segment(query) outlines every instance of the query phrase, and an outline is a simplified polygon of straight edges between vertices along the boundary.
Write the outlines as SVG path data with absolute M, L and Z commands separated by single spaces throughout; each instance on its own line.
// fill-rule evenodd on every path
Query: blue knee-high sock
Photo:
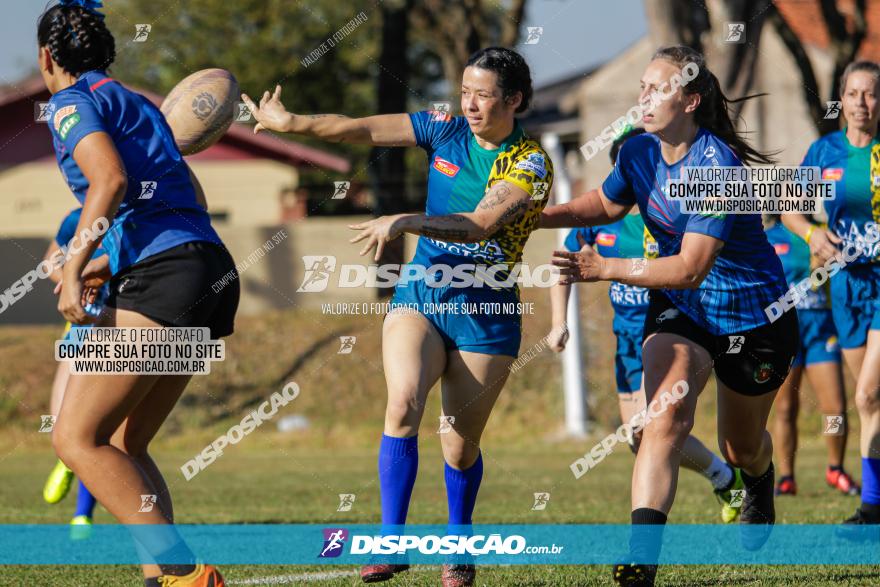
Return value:
M 92 519 L 94 510 L 96 504 L 96 500 L 83 483 L 79 481 L 76 510 L 74 516 L 86 516 Z
M 403 525 L 406 519 L 408 508 L 418 469 L 418 436 L 403 438 L 391 437 L 383 434 L 380 446 L 378 464 L 381 495 L 382 515 L 382 526 L 392 526 Z
M 483 463 L 481 453 L 474 464 L 466 470 L 459 471 L 445 464 L 445 482 L 446 486 L 449 516 L 449 525 L 471 525 L 477 496 L 483 474 Z
M 862 459 L 862 484 L 861 499 L 863 503 L 867 504 L 880 505 L 880 459 L 864 457 Z

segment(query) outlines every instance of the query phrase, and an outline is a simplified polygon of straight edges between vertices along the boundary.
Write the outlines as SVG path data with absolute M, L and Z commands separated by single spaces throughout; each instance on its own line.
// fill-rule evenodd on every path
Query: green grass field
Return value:
M 323 317 L 316 311 L 287 311 L 239 321 L 238 331 L 228 342 L 228 359 L 209 376 L 195 381 L 169 419 L 152 451 L 171 487 L 179 523 L 376 523 L 380 518 L 375 460 L 384 409 L 384 388 L 379 351 L 380 317 Z M 628 523 L 632 454 L 623 446 L 579 481 L 574 479 L 567 466 L 619 423 L 610 380 L 613 349 L 605 290 L 601 286 L 584 288 L 586 372 L 593 423 L 590 438 L 582 441 L 563 440 L 560 430 L 563 415 L 559 360 L 546 349 L 510 378 L 482 440 L 486 471 L 475 518 L 477 523 Z M 0 340 L 0 523 L 67 523 L 74 504 L 73 494 L 58 506 L 44 504 L 40 490 L 54 460 L 48 435 L 38 433 L 39 415 L 47 413 L 49 386 L 54 368 L 52 345 L 60 327 L 1 327 Z M 802 392 L 801 446 L 798 463 L 799 496 L 777 501 L 780 523 L 836 523 L 853 512 L 858 500 L 834 493 L 823 484 L 824 450 L 811 391 Z M 880 585 L 880 571 L 875 567 L 723 567 L 663 567 L 658 585 Z M 188 483 L 179 472 L 179 466 L 291 379 L 299 384 L 303 393 L 281 413 L 307 416 L 310 428 L 290 433 L 277 432 L 274 421 L 266 423 Z M 439 400 L 435 389 L 421 431 L 421 465 L 409 518 L 412 523 L 445 523 L 446 508 L 442 460 L 436 435 Z M 133 566 L 110 567 L 7 567 L 0 572 L 0 586 L 142 586 L 139 570 Z M 222 568 L 229 584 L 360 585 L 354 567 L 323 566 L 231 566 Z M 537 586 L 611 585 L 608 567 L 480 567 L 477 584 Z M 690 472 L 683 472 L 670 523 L 716 523 L 719 511 L 707 481 Z M 548 332 L 546 301 L 535 296 L 536 314 L 525 318 L 523 352 Z M 702 397 L 695 432 L 714 448 L 714 391 L 711 384 Z M 416 568 L 388 585 L 438 585 L 439 567 Z M 358 336 L 352 355 L 336 355 L 340 335 Z M 351 512 L 337 513 L 338 493 L 353 493 L 358 497 Z M 547 491 L 552 495 L 546 511 L 532 511 L 533 493 Z M 851 438 L 846 462 L 859 477 L 857 442 Z M 114 523 L 111 517 L 99 507 L 95 523 Z

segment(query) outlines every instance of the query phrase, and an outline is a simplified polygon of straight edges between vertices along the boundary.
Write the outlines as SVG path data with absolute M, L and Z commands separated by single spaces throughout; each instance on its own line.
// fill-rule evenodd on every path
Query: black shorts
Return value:
M 775 322 L 742 332 L 720 335 L 710 333 L 677 308 L 671 300 L 660 291 L 655 290 L 650 293 L 650 301 L 644 328 L 644 339 L 655 333 L 675 334 L 691 341 L 706 349 L 713 359 L 715 372 L 719 380 L 726 386 L 743 395 L 756 396 L 771 392 L 780 387 L 788 374 L 793 360 L 799 348 L 799 332 L 797 315 L 793 309 L 785 313 Z
M 110 280 L 110 292 L 107 305 L 117 309 L 133 311 L 165 326 L 178 327 L 208 327 L 211 331 L 211 338 L 215 339 L 232 334 L 240 293 L 238 276 L 233 259 L 224 247 L 210 242 L 198 241 L 182 244 L 151 256 L 120 271 Z

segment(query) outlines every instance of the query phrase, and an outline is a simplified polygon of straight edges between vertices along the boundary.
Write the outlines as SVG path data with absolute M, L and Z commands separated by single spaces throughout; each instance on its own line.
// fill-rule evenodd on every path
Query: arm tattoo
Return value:
M 500 204 L 501 204 L 510 196 L 511 192 L 507 185 L 502 184 L 495 187 L 493 187 L 481 202 L 479 208 L 485 210 L 491 209 Z
M 467 238 L 468 234 L 466 230 L 424 227 L 420 230 L 420 234 L 430 238 L 434 238 L 442 240 L 450 240 L 454 241 Z
M 307 115 L 308 118 L 313 119 L 317 119 L 330 117 L 339 118 L 346 118 L 346 116 L 337 114 L 318 114 L 314 115 Z
M 489 234 L 493 234 L 498 230 L 521 216 L 529 206 L 529 201 L 525 200 L 520 200 L 509 205 L 509 206 L 499 218 L 493 223 L 488 232 Z

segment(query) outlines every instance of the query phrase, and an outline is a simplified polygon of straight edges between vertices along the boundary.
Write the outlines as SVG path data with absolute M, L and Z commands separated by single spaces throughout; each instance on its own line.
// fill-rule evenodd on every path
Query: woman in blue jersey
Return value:
M 714 370 L 718 397 L 717 419 L 720 451 L 730 464 L 741 469 L 746 490 L 739 519 L 742 529 L 760 523 L 760 532 L 742 532 L 744 544 L 753 549 L 764 543 L 774 522 L 772 444 L 766 425 L 775 393 L 785 379 L 798 342 L 796 313 L 788 312 L 771 324 L 764 309 L 786 292 L 782 266 L 764 234 L 760 214 L 685 214 L 664 193 L 669 181 L 682 177 L 682 167 L 733 166 L 770 160 L 749 146 L 735 131 L 717 78 L 707 68 L 702 54 L 681 45 L 658 50 L 642 76 L 640 102 L 651 105 L 642 116 L 647 134 L 632 138 L 621 148 L 616 166 L 602 186 L 564 205 L 547 209 L 542 217 L 542 228 L 605 224 L 621 219 L 636 204 L 659 249 L 659 259 L 605 259 L 588 246 L 578 253 L 560 251 L 555 254 L 564 282 L 608 280 L 653 289 L 645 324 L 643 349 L 644 381 L 649 416 L 634 467 L 632 490 L 632 564 L 615 565 L 613 578 L 620 584 L 653 584 L 659 548 L 658 537 L 674 499 L 682 447 L 692 428 L 697 399 Z M 686 85 L 676 83 L 687 73 L 690 80 Z M 664 99 L 654 100 L 655 92 L 664 94 Z
M 880 141 L 877 136 L 880 117 L 880 66 L 873 62 L 861 61 L 847 65 L 839 84 L 845 128 L 816 140 L 809 149 L 801 165 L 820 168 L 822 179 L 835 182 L 836 198 L 823 202 L 827 217 L 827 229 L 802 216 L 789 214 L 782 217 L 786 227 L 809 243 L 811 253 L 827 268 L 835 264 L 842 269 L 831 276 L 832 314 L 845 360 L 857 383 L 855 401 L 861 423 L 860 448 L 862 459 L 862 489 L 860 506 L 846 524 L 856 526 L 880 523 L 880 241 Z
M 76 539 L 89 537 L 96 500 L 80 480 L 78 487 L 76 510 L 71 521 L 71 536 Z M 74 476 L 72 471 L 59 459 L 46 481 L 43 492 L 44 499 L 47 503 L 54 504 L 62 500 L 67 494 Z M 44 256 L 45 260 L 50 261 L 65 250 L 74 237 L 82 209 L 77 207 L 64 218 L 55 237 Z M 50 403 L 50 413 L 57 418 L 70 375 L 69 362 L 60 362 L 53 380 Z M 109 291 L 106 283 L 91 294 L 86 294 L 87 299 L 94 297 L 85 308 L 86 312 L 96 318 L 100 317 Z M 64 330 L 64 340 L 72 340 L 72 333 L 81 328 L 89 328 L 92 324 L 80 325 L 72 325 L 69 321 Z M 62 267 L 56 267 L 48 277 L 56 284 L 62 281 Z M 92 255 L 92 261 L 105 255 L 104 251 L 98 247 Z
M 642 385 L 642 339 L 645 319 L 649 304 L 649 289 L 616 282 L 610 282 L 609 295 L 614 316 L 612 328 L 617 344 L 614 363 L 620 416 L 622 423 L 638 421 L 646 407 Z M 656 242 L 647 230 L 641 217 L 634 209 L 622 219 L 609 225 L 572 229 L 564 243 L 567 250 L 577 252 L 585 245 L 593 247 L 604 257 L 630 258 L 656 258 L 658 251 Z M 709 480 L 722 507 L 721 518 L 726 524 L 735 521 L 739 514 L 740 503 L 732 498 L 734 491 L 742 489 L 743 485 L 740 473 L 707 449 L 699 439 L 690 434 L 682 447 L 682 466 L 701 474 Z M 566 316 L 571 284 L 557 284 L 550 288 L 552 328 L 547 337 L 548 345 L 554 352 L 562 352 L 566 346 L 568 335 Z M 617 153 L 627 139 L 645 132 L 642 128 L 630 129 L 614 141 L 610 151 L 612 164 L 616 161 Z M 641 437 L 641 432 L 632 435 L 629 445 L 633 453 L 637 454 Z
M 115 59 L 115 43 L 94 0 L 67 0 L 46 10 L 38 22 L 39 68 L 51 96 L 49 126 L 59 167 L 74 196 L 84 206 L 61 274 L 58 309 L 73 325 L 93 322 L 82 299 L 85 286 L 109 278 L 109 295 L 98 327 L 208 327 L 213 339 L 231 334 L 238 301 L 237 280 L 217 293 L 210 286 L 234 268 L 234 263 L 213 229 L 190 172 L 160 111 L 145 98 L 130 91 L 104 73 Z M 212 566 L 198 563 L 173 526 L 173 509 L 167 486 L 147 447 L 187 385 L 189 375 L 72 374 L 52 436 L 57 455 L 86 484 L 97 499 L 121 523 L 130 525 L 143 556 L 146 586 L 221 586 L 224 580 Z M 106 223 L 110 224 L 100 244 L 107 254 L 105 263 L 88 262 L 99 243 L 84 230 Z M 155 507 L 142 508 L 142 495 L 155 495 Z
M 802 296 L 796 304 L 799 322 L 800 348 L 787 378 L 778 393 L 774 406 L 774 440 L 779 476 L 775 491 L 776 495 L 796 495 L 795 462 L 798 434 L 799 390 L 803 375 L 807 375 L 816 394 L 821 414 L 828 453 L 828 463 L 825 473 L 827 485 L 849 495 L 858 495 L 859 487 L 843 467 L 848 431 L 846 420 L 846 399 L 839 346 L 825 286 L 804 288 Z M 767 216 L 766 221 L 766 234 L 782 263 L 789 286 L 794 286 L 810 278 L 811 256 L 807 243 L 784 227 L 777 216 Z
M 454 117 L 444 112 L 423 112 L 352 119 L 342 116 L 305 116 L 288 113 L 280 101 L 280 87 L 272 97 L 267 91 L 258 106 L 244 96 L 259 123 L 256 128 L 298 133 L 326 140 L 388 146 L 420 146 L 429 154 L 427 213 L 383 217 L 351 227 L 362 232 L 351 241 L 364 243 L 362 255 L 374 249 L 377 261 L 385 244 L 404 233 L 420 235 L 414 260 L 403 268 L 383 329 L 383 359 L 388 392 L 384 433 L 378 454 L 383 526 L 404 525 L 418 465 L 418 430 L 429 390 L 440 379 L 442 410 L 450 429 L 440 437 L 444 455 L 450 527 L 470 525 L 483 470 L 479 440 L 520 346 L 519 292 L 512 273 L 530 233 L 535 229 L 552 181 L 552 166 L 538 143 L 525 135 L 514 116 L 527 108 L 532 92 L 529 68 L 521 56 L 508 48 L 488 48 L 472 54 L 462 77 L 461 106 L 464 116 Z M 475 572 L 474 565 L 444 565 L 442 579 L 445 587 L 473 585 Z M 361 574 L 365 582 L 385 581 L 408 565 L 366 565 Z

